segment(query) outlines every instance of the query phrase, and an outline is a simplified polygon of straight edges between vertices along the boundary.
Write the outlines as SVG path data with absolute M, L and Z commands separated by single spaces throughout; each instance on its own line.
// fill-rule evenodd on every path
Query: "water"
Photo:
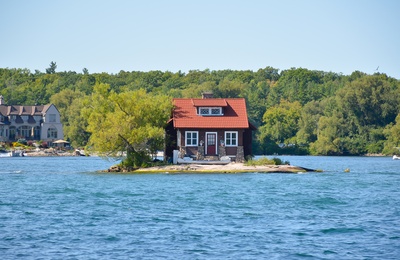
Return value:
M 289 161 L 294 165 L 326 170 L 324 173 L 294 174 L 259 174 L 255 173 L 237 174 L 109 174 L 95 172 L 107 168 L 114 163 L 93 157 L 47 158 L 0 158 L 0 259 L 239 259 L 400 259 L 400 162 L 387 157 L 307 157 L 289 156 L 280 158 Z M 351 169 L 347 174 L 343 171 L 347 168 Z

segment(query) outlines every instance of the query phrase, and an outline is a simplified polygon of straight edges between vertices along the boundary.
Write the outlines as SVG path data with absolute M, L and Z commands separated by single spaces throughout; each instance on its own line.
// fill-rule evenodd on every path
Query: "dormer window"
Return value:
M 222 111 L 222 107 L 200 107 L 199 110 L 199 115 L 206 116 L 218 116 L 223 115 Z

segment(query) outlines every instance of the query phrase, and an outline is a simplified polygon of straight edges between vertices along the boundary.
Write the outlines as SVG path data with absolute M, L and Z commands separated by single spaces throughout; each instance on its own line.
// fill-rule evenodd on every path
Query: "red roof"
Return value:
M 209 98 L 205 99 L 191 99 L 194 106 L 199 107 L 224 107 L 228 106 L 226 99 L 212 99 Z
M 216 98 L 210 98 L 208 99 L 173 99 L 175 107 L 173 114 L 173 123 L 175 128 L 245 128 L 249 128 L 246 106 L 244 98 L 228 98 L 224 99 Z M 223 107 L 223 115 L 209 116 L 197 115 L 197 107 Z

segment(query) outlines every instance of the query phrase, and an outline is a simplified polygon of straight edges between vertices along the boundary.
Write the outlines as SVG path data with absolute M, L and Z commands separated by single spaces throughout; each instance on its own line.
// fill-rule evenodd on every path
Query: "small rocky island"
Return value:
M 320 170 L 315 170 L 297 166 L 287 165 L 275 165 L 249 166 L 239 163 L 232 162 L 225 165 L 199 164 L 184 164 L 168 165 L 156 166 L 147 168 L 131 169 L 123 169 L 118 166 L 113 166 L 103 172 L 113 172 L 136 173 L 244 173 L 248 172 L 267 173 L 293 173 L 316 172 L 320 172 Z

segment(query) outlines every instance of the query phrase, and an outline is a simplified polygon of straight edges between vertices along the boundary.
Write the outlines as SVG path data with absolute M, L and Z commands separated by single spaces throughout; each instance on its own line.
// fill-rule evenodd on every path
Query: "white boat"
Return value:
M 25 156 L 24 152 L 21 150 L 15 150 L 11 151 L 3 152 L 0 153 L 0 157 L 21 157 Z
M 393 158 L 393 160 L 400 160 L 400 156 L 396 155 L 394 155 Z

